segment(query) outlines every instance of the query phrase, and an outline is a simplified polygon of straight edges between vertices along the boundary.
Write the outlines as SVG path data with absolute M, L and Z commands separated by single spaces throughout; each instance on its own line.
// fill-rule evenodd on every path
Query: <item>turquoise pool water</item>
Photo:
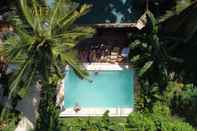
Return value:
M 65 96 L 64 97 L 64 104 L 65 108 L 74 107 L 77 102 L 81 107 L 90 107 L 104 108 L 108 107 L 111 108 L 120 107 L 129 108 L 133 107 L 133 102 L 134 104 L 133 98 L 134 92 L 133 94 L 134 81 L 133 83 L 134 74 L 133 70 L 124 69 L 126 70 L 104 71 L 89 71 L 89 77 L 91 81 L 81 79 L 77 76 L 75 74 L 72 70 L 67 71 L 66 74 L 64 85 Z

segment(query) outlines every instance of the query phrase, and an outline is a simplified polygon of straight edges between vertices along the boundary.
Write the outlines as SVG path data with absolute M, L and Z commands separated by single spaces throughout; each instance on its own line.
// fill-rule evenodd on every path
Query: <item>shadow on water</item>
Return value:
M 86 15 L 80 18 L 78 22 L 77 23 L 83 24 L 87 24 L 104 23 L 111 23 L 118 22 L 116 23 L 126 22 L 130 22 L 135 19 L 133 17 L 134 11 L 132 7 L 132 1 L 134 0 L 74 0 L 77 2 L 81 4 L 90 4 L 93 6 L 90 12 Z

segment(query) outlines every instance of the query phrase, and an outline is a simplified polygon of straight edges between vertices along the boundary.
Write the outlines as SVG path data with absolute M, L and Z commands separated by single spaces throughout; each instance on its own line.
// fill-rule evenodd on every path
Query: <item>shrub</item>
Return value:
M 135 112 L 131 114 L 128 118 L 127 123 L 128 121 L 128 127 L 133 128 L 140 131 L 194 131 L 195 129 L 189 124 L 185 122 L 178 118 L 171 117 L 170 111 L 168 107 L 160 103 L 156 103 L 153 108 L 153 112 Z
M 193 126 L 197 127 L 197 113 L 196 115 L 197 109 L 197 88 L 191 85 L 187 85 L 189 84 L 185 85 L 183 89 L 181 91 L 177 92 L 173 99 L 172 98 L 171 105 L 173 114 L 179 115 L 180 116 L 184 118 L 186 118 L 184 119 L 193 125 Z
M 155 131 L 156 129 L 154 122 L 149 118 L 151 117 L 149 117 L 145 114 L 138 112 L 134 113 L 132 113 L 128 118 L 128 126 L 129 128 L 133 128 L 142 131 L 147 131 L 145 130 L 150 131 Z

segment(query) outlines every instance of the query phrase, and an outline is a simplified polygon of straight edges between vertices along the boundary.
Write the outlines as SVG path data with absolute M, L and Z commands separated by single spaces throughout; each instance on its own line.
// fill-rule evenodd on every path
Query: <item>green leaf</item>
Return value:
M 153 61 L 150 61 L 146 62 L 144 66 L 143 65 L 142 70 L 141 68 L 138 74 L 139 77 L 143 76 L 148 70 L 149 69 L 150 69 L 153 63 Z
M 14 81 L 11 83 L 10 87 L 9 98 L 7 99 L 10 99 L 12 95 L 12 94 L 16 89 L 23 78 L 22 79 L 24 72 L 25 74 L 25 71 L 27 68 L 30 61 L 26 61 L 25 63 L 20 70 L 19 70 L 17 75 Z
M 66 63 L 67 64 L 72 68 L 79 77 L 83 78 L 88 79 L 87 75 L 88 77 L 88 72 L 86 70 L 82 65 L 81 63 L 80 65 L 80 62 L 76 55 L 70 52 L 66 52 L 65 54 L 61 54 L 61 59 L 63 59 Z
M 158 33 L 158 23 L 156 19 L 151 11 L 147 10 L 146 13 L 149 19 L 150 25 L 151 23 L 150 27 L 152 28 L 151 33 L 156 34 Z
M 63 22 L 62 23 L 63 29 L 65 29 L 65 30 L 69 28 L 73 23 L 74 22 L 80 17 L 84 15 L 90 10 L 91 6 L 86 4 L 85 4 L 83 5 L 82 5 L 80 9 L 78 10 L 80 11 L 74 11 L 70 17 L 68 18 Z
M 35 28 L 35 24 L 33 14 L 34 13 L 30 11 L 32 11 L 31 8 L 30 9 L 28 5 L 27 2 L 28 4 L 27 0 L 20 0 L 20 3 L 22 11 L 27 21 L 31 26 L 34 30 Z
M 18 91 L 18 95 L 23 98 L 24 97 L 28 95 L 28 91 L 27 88 L 22 88 Z

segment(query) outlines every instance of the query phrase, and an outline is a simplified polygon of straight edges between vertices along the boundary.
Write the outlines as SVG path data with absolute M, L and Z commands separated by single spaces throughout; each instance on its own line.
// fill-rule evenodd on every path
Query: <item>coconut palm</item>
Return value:
M 64 71 L 62 70 L 65 64 L 70 65 L 73 69 L 79 76 L 83 76 L 87 75 L 86 71 L 81 68 L 80 62 L 77 58 L 74 48 L 77 42 L 83 38 L 89 37 L 93 34 L 94 30 L 89 27 L 78 27 L 73 24 L 79 17 L 86 14 L 90 8 L 89 4 L 80 6 L 70 0 L 58 0 L 49 6 L 47 3 L 43 4 L 38 3 L 36 0 L 20 0 L 21 10 L 23 14 L 22 16 L 13 17 L 13 23 L 15 23 L 15 34 L 8 37 L 1 49 L 1 53 L 6 56 L 9 62 L 17 65 L 17 69 L 15 73 L 12 81 L 10 85 L 9 99 L 21 88 L 20 83 L 24 83 L 22 87 L 29 87 L 36 81 L 41 80 L 44 88 L 45 83 L 49 83 L 51 77 L 55 75 L 59 78 L 62 78 Z

